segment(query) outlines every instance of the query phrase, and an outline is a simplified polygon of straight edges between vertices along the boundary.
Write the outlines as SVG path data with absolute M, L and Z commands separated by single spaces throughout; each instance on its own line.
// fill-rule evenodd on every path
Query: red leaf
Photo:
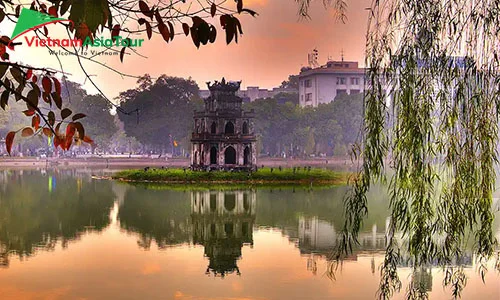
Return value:
M 45 75 L 42 79 L 42 86 L 44 90 L 46 93 L 50 93 L 52 89 L 52 83 L 50 79 L 46 76 Z
M 158 23 L 159 24 L 164 23 L 164 22 L 158 10 L 156 10 L 154 14 L 155 18 Z
M 35 110 L 29 109 L 31 110 L 26 110 L 22 112 L 27 116 L 33 116 L 35 114 Z
M 54 82 L 55 92 L 59 95 L 61 95 L 61 85 L 58 79 L 54 77 L 52 77 L 52 79 Z
M 43 27 L 44 33 L 44 35 L 47 36 L 48 34 L 48 30 L 46 26 Z
M 72 114 L 72 111 L 70 109 L 66 108 L 62 110 L 60 114 L 61 114 L 61 116 L 62 120 L 66 119 L 68 117 Z
M 56 125 L 55 129 L 55 133 L 58 135 L 60 135 L 60 127 L 62 123 L 60 122 Z
M 33 74 L 32 69 L 28 69 L 25 76 L 25 79 L 28 80 L 32 77 Z
M 148 38 L 149 39 L 151 39 L 152 35 L 152 28 L 149 22 L 144 19 L 145 18 L 142 18 L 138 19 L 139 26 L 140 25 L 144 25 L 145 23 L 146 27 L 146 30 Z
M 54 93 L 51 93 L 51 95 L 57 107 L 60 109 L 62 108 L 62 99 L 60 95 L 56 92 L 52 92 Z
M 85 118 L 86 116 L 86 115 L 82 113 L 79 113 L 75 114 L 72 118 L 73 121 L 75 121 L 79 119 Z
M 227 15 L 221 15 L 220 18 L 220 23 L 222 28 L 225 29 L 228 19 L 229 18 L 231 17 Z
M 217 33 L 217 31 L 215 27 L 216 26 L 210 25 L 209 39 L 210 43 L 214 43 L 216 39 Z
M 153 16 L 153 12 L 150 9 L 148 5 L 143 1 L 141 1 L 143 0 L 139 1 L 139 8 L 143 14 L 151 18 L 151 20 Z
M 168 27 L 164 23 L 160 23 L 158 26 L 158 30 L 159 30 L 164 40 L 168 43 L 170 39 L 170 35 Z
M 93 38 L 92 33 L 86 23 L 80 23 L 76 29 L 75 36 L 75 38 L 82 40 L 84 40 L 88 37 L 90 37 L 93 42 Z
M 48 123 L 52 126 L 54 126 L 55 122 L 55 113 L 52 111 L 51 110 L 48 114 L 47 119 L 48 117 Z
M 9 45 L 8 48 L 8 49 L 13 50 L 14 50 L 14 46 L 13 42 L 11 45 L 10 42 L 10 38 L 7 36 L 2 36 L 0 39 L 5 42 L 5 44 Z
M 121 28 L 119 24 L 117 24 L 113 26 L 111 33 L 111 37 L 113 40 L 117 40 L 115 39 L 119 36 L 120 30 Z
M 33 75 L 32 78 L 32 82 L 35 83 L 36 83 L 38 79 L 36 75 Z
M 76 131 L 76 129 L 74 125 L 75 124 L 71 122 L 67 125 L 66 130 L 66 138 L 70 137 L 72 139 Z
M 171 22 L 167 22 L 168 27 L 169 25 L 170 40 L 173 40 L 175 34 L 174 32 L 174 28 L 172 23 Z
M 151 39 L 152 35 L 152 28 L 149 22 L 146 22 L 146 30 L 148 38 L 149 39 Z
M 27 127 L 22 130 L 21 135 L 23 137 L 29 137 L 33 135 L 34 133 L 33 129 L 29 127 Z
M 54 138 L 54 147 L 56 148 L 61 145 L 62 141 L 61 136 L 60 138 L 57 134 Z M 62 149 L 62 146 L 61 147 Z
M 8 103 L 10 92 L 8 90 L 4 90 L 1 94 L 0 99 L 0 108 L 4 110 L 5 110 L 6 107 Z
M 64 142 L 64 146 L 63 150 L 69 150 L 71 146 L 73 140 L 73 136 L 69 137 L 71 136 L 66 136 L 66 138 Z
M 205 22 L 201 17 L 195 16 L 193 18 L 192 16 L 193 26 L 195 27 L 200 25 L 200 24 Z
M 44 135 L 46 135 L 48 137 L 52 137 L 53 135 L 52 131 L 48 128 L 43 128 L 42 130 Z
M 39 10 L 44 13 L 47 14 L 47 7 L 46 5 L 42 3 L 41 5 L 40 3 L 40 8 Z M 35 5 L 35 1 L 34 2 L 33 0 L 32 5 Z
M 188 36 L 190 31 L 190 26 L 188 24 L 184 23 L 182 24 L 183 30 L 186 36 Z
M 10 156 L 14 139 L 16 132 L 11 131 L 11 132 L 8 133 L 5 139 L 6 147 L 6 149 Z
M 120 52 L 120 60 L 123 64 L 124 53 L 125 54 L 126 47 L 123 47 Z
M 212 3 L 211 8 L 211 16 L 214 17 L 216 13 L 217 9 L 217 7 L 215 3 Z
M 50 94 L 45 92 L 42 95 L 42 100 L 43 98 L 44 102 L 51 104 Z
M 198 48 L 200 47 L 200 41 L 198 36 L 198 32 L 193 26 L 191 29 L 191 34 L 192 40 L 195 46 Z
M 57 18 L 58 17 L 57 8 L 55 6 L 51 6 L 48 10 L 48 14 L 52 16 Z
M 36 131 L 37 130 L 38 130 L 40 126 L 39 127 L 40 123 L 40 117 L 39 115 L 35 115 L 32 119 L 32 127 L 34 127 Z
M 235 16 L 233 19 L 238 30 L 240 34 L 243 34 L 242 27 L 240 22 Z M 236 37 L 238 33 L 236 31 L 235 35 L 236 33 Z
M 83 126 L 80 122 L 75 122 L 74 124 L 74 128 L 75 126 L 77 133 L 78 131 L 78 136 L 81 140 L 82 139 L 85 137 L 85 130 Z

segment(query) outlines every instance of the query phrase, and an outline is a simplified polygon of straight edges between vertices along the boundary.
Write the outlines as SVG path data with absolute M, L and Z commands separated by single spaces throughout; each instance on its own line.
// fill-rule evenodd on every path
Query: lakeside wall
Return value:
M 92 158 L 20 158 L 2 157 L 0 160 L 0 168 L 23 167 L 35 167 L 80 166 L 118 167 L 131 168 L 144 166 L 157 167 L 163 167 L 188 168 L 190 163 L 189 159 L 184 159 L 172 158 L 168 159 L 162 158 L 158 159 L 144 158 L 100 158 L 96 157 Z M 292 159 L 268 158 L 257 159 L 257 163 L 258 167 L 264 166 L 269 167 L 276 167 L 280 166 L 284 167 L 305 166 L 332 168 L 346 170 L 352 170 L 357 165 L 352 163 L 349 157 L 341 158 L 333 158 Z

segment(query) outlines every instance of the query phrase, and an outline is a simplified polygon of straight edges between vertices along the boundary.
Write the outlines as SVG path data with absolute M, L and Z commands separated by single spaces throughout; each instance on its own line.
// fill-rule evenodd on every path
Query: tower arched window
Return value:
M 215 121 L 213 123 L 212 121 L 211 128 L 211 134 L 216 134 L 217 132 L 217 125 Z
M 234 134 L 235 132 L 234 128 L 234 124 L 231 122 L 227 122 L 225 126 L 225 134 Z
M 247 134 L 249 133 L 249 129 L 248 124 L 247 122 L 244 122 L 242 128 L 242 132 L 243 134 Z

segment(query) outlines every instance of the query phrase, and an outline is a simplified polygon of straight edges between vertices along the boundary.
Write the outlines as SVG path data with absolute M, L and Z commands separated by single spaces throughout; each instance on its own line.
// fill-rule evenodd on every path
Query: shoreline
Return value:
M 0 168 L 37 167 L 49 167 L 53 168 L 62 167 L 80 167 L 85 166 L 106 167 L 128 168 L 139 167 L 166 167 L 187 168 L 191 165 L 189 159 L 177 158 L 163 159 L 165 158 L 102 158 L 97 157 L 87 158 L 41 158 L 27 157 L 23 158 L 17 157 L 0 157 Z M 350 157 L 329 157 L 327 158 L 293 159 L 271 158 L 262 158 L 258 160 L 258 167 L 264 166 L 267 167 L 277 167 L 282 166 L 283 168 L 309 166 L 317 168 L 329 168 L 346 171 L 351 171 L 355 169 L 357 164 L 350 161 Z

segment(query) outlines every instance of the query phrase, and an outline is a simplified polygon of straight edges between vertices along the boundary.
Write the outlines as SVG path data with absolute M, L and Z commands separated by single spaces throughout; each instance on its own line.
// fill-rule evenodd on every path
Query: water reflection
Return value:
M 67 247 L 69 242 L 79 239 L 84 233 L 104 230 L 110 223 L 109 214 L 114 201 L 114 197 L 110 182 L 104 182 L 96 183 L 87 176 L 79 175 L 73 171 L 53 172 L 49 174 L 34 170 L 26 170 L 17 172 L 0 171 L 0 266 L 9 267 L 10 256 L 16 255 L 22 259 L 33 255 L 38 251 L 42 250 L 49 251 L 54 250 L 56 244 L 60 241 L 63 248 Z
M 193 243 L 196 245 L 204 245 L 204 255 L 209 258 L 209 264 L 205 273 L 223 277 L 234 272 L 239 275 L 241 274 L 236 262 L 241 256 L 241 250 L 244 245 L 253 245 L 253 227 L 255 219 L 256 195 L 255 191 L 238 191 L 228 192 L 207 191 L 203 192 L 191 192 L 191 213 L 193 228 Z
M 246 293 L 238 294 L 238 290 L 225 293 L 225 298 L 272 299 L 312 299 L 321 299 L 340 294 L 341 299 L 352 293 L 354 299 L 374 298 L 379 278 L 379 269 L 385 248 L 385 237 L 388 219 L 387 198 L 376 189 L 370 196 L 370 213 L 360 236 L 360 245 L 342 264 L 334 284 L 325 275 L 330 252 L 336 247 L 343 220 L 342 196 L 346 190 L 342 187 L 310 191 L 306 189 L 198 190 L 191 191 L 155 188 L 92 180 L 88 173 L 72 170 L 25 170 L 21 171 L 0 171 L 0 263 L 6 268 L 0 271 L 0 282 L 8 279 L 15 283 L 31 276 L 18 260 L 39 254 L 29 261 L 41 264 L 39 272 L 51 271 L 57 273 L 59 280 L 68 282 L 67 275 L 75 272 L 103 282 L 112 275 L 129 283 L 121 292 L 132 290 L 136 280 L 141 282 L 142 286 L 135 286 L 135 298 L 140 297 L 146 286 L 152 291 L 159 291 L 149 283 L 174 281 L 202 300 L 211 289 L 213 297 L 223 294 L 212 291 L 245 283 L 249 286 Z M 411 262 L 402 253 L 398 272 L 403 272 L 416 290 L 423 294 L 427 292 L 442 293 L 440 269 L 432 265 L 413 269 Z M 469 252 L 455 261 L 455 265 L 469 269 L 472 283 L 477 288 L 483 285 L 474 270 L 474 258 Z M 489 295 L 498 295 L 497 275 L 491 271 L 493 277 L 487 281 Z M 41 254 L 51 250 L 56 267 L 45 263 L 48 257 Z M 117 292 L 109 285 L 92 290 L 95 297 L 103 290 Z M 80 270 L 72 265 L 75 256 L 85 262 Z M 270 285 L 281 289 L 279 293 L 268 297 L 273 291 L 264 289 Z M 369 285 L 366 291 L 358 291 L 355 285 Z M 77 298 L 88 294 L 79 292 L 68 298 Z M 226 278 L 224 280 L 206 281 L 208 277 Z M 47 279 L 47 283 L 58 286 L 59 282 Z M 497 237 L 500 238 L 500 229 L 496 219 Z M 150 276 L 140 279 L 135 269 L 140 269 L 141 276 Z M 88 284 L 82 284 L 81 290 L 90 289 Z M 309 293 L 315 293 L 316 298 L 308 298 Z M 70 241 L 80 241 L 69 246 Z
M 125 194 L 120 204 L 118 215 L 118 219 L 121 228 L 129 232 L 136 233 L 140 236 L 137 242 L 140 248 L 146 250 L 150 249 L 153 242 L 161 249 L 165 249 L 169 247 L 182 245 L 191 242 L 192 238 L 192 229 L 190 217 L 190 193 L 167 190 L 156 190 L 141 188 L 127 187 Z

